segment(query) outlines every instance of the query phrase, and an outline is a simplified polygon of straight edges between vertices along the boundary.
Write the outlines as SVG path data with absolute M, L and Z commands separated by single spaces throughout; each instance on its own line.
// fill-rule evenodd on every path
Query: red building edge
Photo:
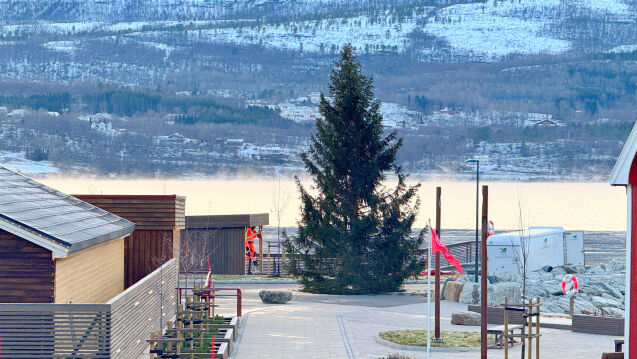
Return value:
M 637 185 L 637 125 L 635 125 L 625 143 L 621 153 L 617 160 L 610 177 L 610 184 L 614 186 L 625 186 L 627 197 L 627 217 L 626 252 L 626 289 L 625 304 L 624 357 L 629 358 L 633 355 L 637 355 L 637 292 L 637 249 L 637 194 L 633 195 L 633 186 Z

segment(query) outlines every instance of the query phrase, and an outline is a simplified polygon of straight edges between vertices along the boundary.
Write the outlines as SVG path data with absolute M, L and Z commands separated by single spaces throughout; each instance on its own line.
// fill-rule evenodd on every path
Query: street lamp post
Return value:
M 476 223 L 475 232 L 475 266 L 474 279 L 477 284 L 478 280 L 478 263 L 479 253 L 478 255 L 479 249 L 479 209 L 479 159 L 466 159 L 465 163 L 476 163 L 476 214 L 475 219 Z

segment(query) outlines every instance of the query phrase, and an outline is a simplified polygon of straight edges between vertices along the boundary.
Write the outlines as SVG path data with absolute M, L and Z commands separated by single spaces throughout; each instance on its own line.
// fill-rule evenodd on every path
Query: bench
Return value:
M 487 330 L 487 334 L 494 334 L 494 343 L 487 348 L 494 349 L 500 349 L 504 348 L 505 344 L 509 346 L 513 346 L 516 342 L 512 336 L 509 340 L 506 340 L 507 336 L 504 334 L 513 335 L 515 330 L 519 330 L 521 335 L 522 330 L 524 326 L 522 325 L 512 325 L 508 326 L 508 333 L 504 333 L 505 328 L 503 324 L 495 327 L 489 328 Z

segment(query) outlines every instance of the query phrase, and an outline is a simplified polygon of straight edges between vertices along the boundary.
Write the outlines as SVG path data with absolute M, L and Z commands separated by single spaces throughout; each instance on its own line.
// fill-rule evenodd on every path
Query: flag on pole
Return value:
M 449 253 L 449 251 L 447 247 L 441 244 L 440 240 L 433 229 L 430 225 L 431 239 L 431 252 L 441 252 L 447 261 L 457 269 L 461 273 L 464 271 L 459 261 Z
M 431 337 L 430 333 L 431 327 L 431 294 L 430 296 L 431 290 L 431 250 L 428 250 L 427 253 L 428 254 L 427 261 L 427 274 L 428 272 L 427 279 L 427 349 L 426 353 L 427 355 L 427 359 L 430 359 L 431 345 Z M 433 244 L 433 235 L 430 239 L 430 243 L 431 243 L 429 247 L 432 248 Z M 431 229 L 431 225 L 429 222 L 429 226 Z

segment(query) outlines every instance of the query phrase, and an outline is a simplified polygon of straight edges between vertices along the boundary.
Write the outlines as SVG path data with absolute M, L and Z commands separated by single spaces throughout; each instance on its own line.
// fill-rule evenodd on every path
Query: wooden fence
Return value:
M 177 263 L 173 259 L 105 304 L 0 304 L 0 358 L 31 359 L 47 358 L 64 359 L 120 359 L 137 358 L 148 348 L 147 340 L 151 331 L 157 331 L 176 315 Z
M 102 304 L 0 304 L 0 354 L 2 358 L 85 358 L 106 359 L 110 358 L 110 344 L 111 316 L 110 305 Z

